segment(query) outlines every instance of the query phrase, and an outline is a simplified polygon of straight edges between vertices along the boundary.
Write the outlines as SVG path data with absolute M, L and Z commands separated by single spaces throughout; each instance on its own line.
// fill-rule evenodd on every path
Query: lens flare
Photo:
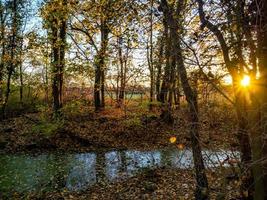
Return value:
M 170 139 L 170 143 L 175 143 L 177 139 L 175 138 L 177 137 L 174 136 L 170 137 L 169 141 Z

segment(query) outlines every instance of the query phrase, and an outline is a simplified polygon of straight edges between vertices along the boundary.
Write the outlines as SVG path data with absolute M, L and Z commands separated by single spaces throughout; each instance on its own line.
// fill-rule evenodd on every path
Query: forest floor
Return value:
M 168 124 L 162 121 L 159 110 L 150 111 L 142 107 L 132 106 L 124 109 L 109 107 L 103 111 L 96 113 L 92 109 L 82 107 L 74 112 L 71 110 L 64 111 L 64 118 L 61 120 L 50 120 L 49 111 L 45 111 L 23 115 L 5 120 L 0 125 L 0 150 L 4 152 L 27 152 L 36 151 L 41 152 L 59 150 L 81 152 L 105 149 L 121 149 L 150 150 L 163 148 L 170 145 L 170 138 L 174 136 L 177 138 L 176 144 L 181 144 L 185 147 L 190 147 L 189 125 L 187 110 L 183 108 L 174 112 L 174 124 Z M 235 120 L 234 119 L 233 112 L 230 107 L 225 106 L 221 108 L 203 108 L 200 111 L 200 132 L 201 144 L 204 149 L 222 149 L 237 148 Z
M 64 190 L 52 192 L 34 192 L 26 194 L 15 193 L 7 198 L 3 197 L 3 199 L 23 199 L 40 200 L 40 199 L 47 200 L 85 200 L 90 199 L 95 200 L 99 199 L 104 200 L 141 200 L 139 199 L 147 200 L 151 199 L 156 200 L 186 200 L 184 199 L 190 200 L 194 199 L 195 179 L 194 174 L 192 170 L 183 170 L 167 168 L 158 168 L 156 169 L 147 169 L 135 176 L 124 180 L 105 183 L 98 183 L 84 191 L 74 192 Z M 236 179 L 231 179 L 225 178 L 225 174 L 230 173 L 231 169 L 222 168 L 207 171 L 207 175 L 210 186 L 209 191 L 210 199 L 223 200 L 237 200 L 239 195 L 238 188 L 240 182 Z

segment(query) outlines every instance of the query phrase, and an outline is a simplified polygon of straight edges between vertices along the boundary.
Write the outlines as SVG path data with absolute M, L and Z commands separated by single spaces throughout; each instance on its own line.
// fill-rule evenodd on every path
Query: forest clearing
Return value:
M 70 199 L 105 199 L 109 200 L 140 199 L 253 200 L 267 200 L 267 134 L 266 130 L 267 114 L 267 2 L 262 0 L 109 0 L 0 0 L 0 199 Z

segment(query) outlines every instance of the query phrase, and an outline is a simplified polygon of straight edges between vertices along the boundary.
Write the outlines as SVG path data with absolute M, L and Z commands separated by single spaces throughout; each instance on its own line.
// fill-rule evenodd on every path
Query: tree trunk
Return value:
M 105 76 L 104 63 L 103 66 L 101 70 L 101 105 L 100 105 L 102 109 L 105 107 Z
M 168 90 L 168 81 L 170 65 L 169 61 L 170 57 L 170 50 L 169 48 L 171 44 L 170 45 L 169 38 L 169 30 L 168 26 L 167 17 L 165 13 L 163 17 L 164 33 L 164 42 L 165 52 L 164 56 L 166 61 L 164 69 L 164 73 L 160 91 L 159 98 L 160 102 L 165 103 L 167 98 Z
M 197 200 L 201 200 L 208 199 L 208 183 L 207 178 L 205 173 L 205 169 L 203 159 L 200 145 L 199 140 L 200 142 L 199 133 L 199 128 L 198 109 L 197 96 L 193 91 L 189 84 L 185 67 L 183 63 L 182 53 L 180 47 L 178 38 L 176 38 L 177 44 L 178 42 L 177 49 L 177 54 L 178 68 L 181 80 L 182 87 L 184 91 L 189 108 L 190 116 L 190 134 L 192 147 L 194 164 L 195 168 L 196 178 L 197 184 L 195 193 L 195 197 Z
M 2 110 L 3 117 L 5 117 L 5 111 L 6 107 L 9 97 L 10 93 L 11 79 L 12 76 L 16 66 L 17 66 L 17 59 L 16 55 L 17 45 L 18 27 L 18 9 L 17 0 L 13 0 L 12 5 L 12 32 L 9 50 L 10 58 L 8 61 L 7 74 L 8 74 L 7 81 L 7 86 L 3 103 Z
M 205 173 L 205 169 L 203 159 L 199 142 L 200 141 L 199 134 L 199 128 L 198 109 L 197 96 L 193 91 L 189 84 L 185 67 L 183 63 L 182 53 L 180 48 L 179 39 L 180 38 L 175 38 L 177 42 L 177 56 L 179 75 L 180 75 L 182 87 L 184 91 L 189 108 L 191 125 L 190 126 L 190 132 L 191 140 L 193 155 L 196 177 L 197 184 L 195 193 L 195 197 L 197 200 L 208 199 L 208 183 L 207 178 Z
M 267 163 L 266 159 L 267 153 L 267 146 L 266 142 L 267 134 L 266 126 L 267 120 L 267 94 L 266 90 L 267 80 L 267 1 L 259 1 L 255 0 L 256 3 L 259 9 L 257 13 L 258 15 L 257 33 L 258 49 L 258 65 L 261 77 L 259 81 L 259 91 L 257 99 L 260 99 L 259 112 L 260 110 L 260 125 L 261 126 L 258 130 L 256 134 L 253 138 L 253 164 L 254 168 L 253 170 L 255 178 L 258 182 L 255 186 L 255 199 L 267 199 L 267 193 L 266 189 L 267 181 Z M 259 124 L 259 122 L 255 120 L 255 123 Z M 260 194 L 256 194 L 256 190 L 258 193 Z M 261 193 L 264 196 L 260 196 Z
M 120 90 L 119 89 L 120 85 L 119 87 L 120 79 L 120 71 L 118 66 L 117 71 L 118 71 L 116 79 L 116 99 L 117 105 L 115 106 L 118 106 L 119 98 L 119 94 Z
M 117 101 L 118 107 L 121 107 L 122 106 L 124 102 L 125 88 L 125 72 L 126 66 L 124 66 L 124 64 L 127 65 L 126 64 L 123 59 L 122 50 L 122 39 L 120 36 L 118 39 L 118 51 L 120 66 L 119 79 L 120 84 L 119 88 L 118 103 Z
M 183 63 L 182 53 L 180 48 L 180 44 L 178 42 L 177 47 L 177 54 L 178 68 L 181 80 L 181 83 L 189 106 L 190 118 L 191 125 L 190 126 L 190 132 L 191 140 L 193 155 L 195 169 L 196 177 L 197 184 L 195 193 L 195 197 L 197 200 L 208 199 L 208 183 L 207 178 L 205 173 L 205 169 L 203 159 L 199 142 L 200 141 L 199 134 L 199 128 L 198 109 L 197 96 L 193 91 L 189 84 L 185 67 Z M 180 42 L 178 38 L 175 38 L 178 39 L 174 41 Z
M 48 79 L 48 62 L 46 62 L 45 65 L 45 99 L 47 106 L 49 103 L 49 94 Z
M 63 84 L 64 76 L 63 78 L 64 73 L 65 63 L 65 58 L 66 40 L 67 23 L 66 19 L 62 18 L 60 22 L 59 38 L 60 42 L 60 50 L 59 55 L 60 59 L 59 66 L 59 94 L 60 108 L 62 108 L 63 104 Z M 63 0 L 63 5 L 66 9 L 67 4 L 67 0 Z
M 170 109 L 172 110 L 174 105 L 175 86 L 176 76 L 176 55 L 172 53 L 170 58 L 171 62 L 170 71 L 169 86 L 168 91 L 169 89 L 168 104 Z M 170 29 L 170 40 L 174 35 L 177 30 L 173 30 L 171 27 Z M 173 42 L 172 40 L 172 46 L 174 43 Z M 173 48 L 172 50 L 174 51 L 175 49 Z
M 118 103 L 119 107 L 121 107 L 123 105 L 125 96 L 125 80 L 124 76 L 125 76 L 124 72 L 123 65 L 121 66 L 120 79 L 120 88 L 119 92 Z
M 154 101 L 155 93 L 154 95 L 155 87 L 154 69 L 153 54 L 153 7 L 154 1 L 152 0 L 150 0 L 151 5 L 150 10 L 150 29 L 149 48 L 147 49 L 151 50 L 148 52 L 148 59 L 150 74 L 150 103 L 152 103 Z M 150 110 L 152 109 L 152 105 L 150 104 Z
M 1 52 L 0 63 L 0 105 L 4 104 L 3 103 L 3 82 L 4 70 L 5 64 L 4 66 L 5 49 L 5 26 L 4 9 L 4 5 L 3 7 L 2 2 L 0 2 L 0 32 L 1 30 L 0 37 Z
M 20 70 L 19 74 L 20 80 L 20 103 L 24 102 L 23 101 L 23 76 L 22 72 L 23 74 L 22 67 L 22 61 L 20 61 L 19 72 Z
M 257 87 L 256 87 L 251 95 L 252 99 L 252 104 L 250 114 L 250 134 L 251 138 L 252 160 L 252 170 L 254 181 L 254 200 L 264 200 L 266 199 L 265 195 L 266 195 L 265 189 L 264 178 L 263 174 L 264 174 L 263 166 L 261 160 L 262 159 L 264 155 L 263 150 L 263 135 L 264 129 L 263 125 L 264 123 L 262 117 L 263 117 L 262 106 L 262 102 L 260 98 L 262 97 L 262 90 L 261 86 Z
M 62 108 L 63 104 L 62 102 L 63 98 L 62 99 L 63 91 L 63 76 L 65 64 L 65 60 L 66 38 L 66 34 L 67 24 L 66 13 L 65 14 L 64 16 L 53 16 L 53 20 L 50 22 L 51 26 L 50 28 L 51 30 L 52 55 L 52 88 L 53 104 L 53 108 L 55 116 L 56 117 L 60 115 L 60 109 Z M 62 0 L 62 12 L 66 12 L 66 11 L 67 2 L 66 0 Z M 55 13 L 51 13 L 51 15 L 53 14 Z
M 2 105 L 3 101 L 3 72 L 4 64 L 1 60 L 0 67 L 0 105 Z
M 24 85 L 23 80 L 23 74 L 22 65 L 23 63 L 22 58 L 23 44 L 23 40 L 21 40 L 20 49 L 19 62 L 18 60 L 19 66 L 19 72 L 20 88 L 20 101 L 21 105 L 23 101 L 23 83 Z
M 160 40 L 159 48 L 158 61 L 156 67 L 157 72 L 156 77 L 156 84 L 155 82 L 156 87 L 156 91 L 157 101 L 160 101 L 160 92 L 162 72 L 163 56 L 164 41 L 162 40 L 164 40 L 163 36 Z
M 244 177 L 241 177 L 241 181 L 242 181 L 240 189 L 241 195 L 243 199 L 252 199 L 252 193 L 250 189 L 252 184 L 253 184 L 251 174 L 251 169 L 249 166 L 251 155 L 251 150 L 246 122 L 245 113 L 243 113 L 244 109 L 240 109 L 244 103 L 238 99 L 240 98 L 238 92 L 236 96 L 237 102 L 235 107 L 237 112 L 238 122 L 239 128 L 238 132 L 238 136 L 240 147 L 241 156 L 242 164 L 242 173 L 244 173 Z M 203 7 L 204 3 L 202 0 L 197 0 L 198 6 L 198 10 L 202 28 L 207 27 L 216 37 L 220 45 L 226 67 L 232 77 L 233 81 L 233 88 L 235 92 L 238 91 L 238 86 L 240 78 L 239 74 L 243 75 L 242 72 L 243 69 L 239 70 L 237 65 L 230 58 L 230 49 L 227 44 L 222 33 L 218 27 L 218 26 L 211 23 L 205 15 Z M 240 49 L 234 49 L 236 54 L 239 55 L 239 61 L 242 61 L 240 52 L 236 51 Z M 243 63 L 238 63 L 241 64 Z
M 51 30 L 52 44 L 52 67 L 52 90 L 53 104 L 53 108 L 54 112 L 56 115 L 59 114 L 60 106 L 60 83 L 60 69 L 59 71 L 60 65 L 60 50 L 57 43 L 58 43 L 58 33 L 57 20 L 53 20 L 55 21 L 51 23 L 55 24 L 51 26 Z
M 248 92 L 244 87 L 241 91 L 238 84 L 239 82 L 239 77 L 233 77 L 233 87 L 235 92 L 236 102 L 236 110 L 238 122 L 238 131 L 237 136 L 240 144 L 241 160 L 242 165 L 241 166 L 242 176 L 240 177 L 241 181 L 240 191 L 241 195 L 244 199 L 253 199 L 253 187 L 251 187 L 253 181 L 253 177 L 251 167 L 252 158 L 250 140 L 249 136 L 248 105 L 246 94 Z M 244 32 L 246 32 L 244 25 L 243 25 L 245 21 L 244 16 L 244 0 L 238 0 L 235 8 L 235 12 L 237 20 L 236 25 L 236 37 L 237 43 L 236 48 L 234 48 L 236 54 L 238 59 L 238 64 L 236 67 L 239 69 L 238 74 L 244 75 L 244 71 L 245 61 L 243 55 L 242 48 L 244 44 L 243 43 Z M 250 53 L 253 53 L 253 49 Z M 253 77 L 252 73 L 250 77 Z
M 6 88 L 5 95 L 2 107 L 2 117 L 5 118 L 6 116 L 6 108 L 9 97 L 9 96 L 11 89 L 10 91 L 11 80 L 12 72 L 9 68 L 7 79 Z
M 182 15 L 185 4 L 184 0 L 181 0 L 177 3 L 175 13 L 173 10 L 175 9 L 170 9 L 168 4 L 166 0 L 161 0 L 161 4 L 163 11 L 167 14 L 168 18 L 168 22 L 170 26 L 171 36 L 171 46 L 167 47 L 172 49 L 172 53 L 173 59 L 177 60 L 177 68 L 180 76 L 182 87 L 184 91 L 189 108 L 190 130 L 190 134 L 192 147 L 194 164 L 197 184 L 196 183 L 195 197 L 197 200 L 201 200 L 208 199 L 208 195 L 209 193 L 207 177 L 206 178 L 204 163 L 203 159 L 200 145 L 199 140 L 200 140 L 199 135 L 199 127 L 198 110 L 197 95 L 192 89 L 189 82 L 182 55 L 182 50 L 180 46 L 180 38 L 178 30 L 182 23 Z
M 236 90 L 238 92 L 235 94 L 236 98 L 236 107 L 235 105 L 237 115 L 238 123 L 238 129 L 237 136 L 239 143 L 240 147 L 241 159 L 241 169 L 242 175 L 240 178 L 241 182 L 240 189 L 241 196 L 245 199 L 252 199 L 253 191 L 253 187 L 251 187 L 251 186 L 253 182 L 253 177 L 251 171 L 251 160 L 252 162 L 251 148 L 249 134 L 248 132 L 249 128 L 248 124 L 249 124 L 247 113 L 248 111 L 248 104 L 245 96 L 244 91 L 240 91 Z
M 101 75 L 100 66 L 98 62 L 100 61 L 96 61 L 97 63 L 95 65 L 95 75 L 94 92 L 94 97 L 95 111 L 99 111 L 101 107 L 100 89 L 101 81 Z
M 175 79 L 174 97 L 175 104 L 177 107 L 175 108 L 180 109 L 180 88 L 179 90 L 180 83 L 179 78 L 179 74 L 177 71 L 176 81 Z
M 67 15 L 66 11 L 67 5 L 67 0 L 63 0 L 60 2 L 58 2 L 62 13 L 64 14 L 59 16 L 58 16 L 53 13 L 53 9 L 50 14 L 51 15 L 53 16 L 52 20 L 48 22 L 50 26 L 49 28 L 50 28 L 51 33 L 50 38 L 52 46 L 52 54 L 51 52 L 52 58 L 51 57 L 52 66 L 52 88 L 53 106 L 54 116 L 56 117 L 60 116 L 60 109 L 62 108 L 63 104 L 63 77 L 65 65 L 65 58 L 66 42 L 67 20 Z M 53 6 L 55 5 L 50 5 Z
M 106 23 L 108 23 L 103 19 L 101 19 L 101 44 L 100 51 L 98 51 L 98 54 L 96 58 L 95 65 L 95 78 L 94 93 L 95 111 L 100 111 L 98 110 L 104 109 L 105 105 L 105 58 L 107 49 L 108 41 L 109 30 Z

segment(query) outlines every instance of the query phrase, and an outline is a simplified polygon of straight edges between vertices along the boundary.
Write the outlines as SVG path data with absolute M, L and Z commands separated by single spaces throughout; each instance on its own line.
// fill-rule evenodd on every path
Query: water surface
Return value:
M 0 155 L 0 192 L 6 193 L 15 192 L 19 192 L 24 193 L 32 191 L 50 191 L 66 189 L 72 191 L 84 190 L 99 181 L 118 181 L 134 175 L 145 168 L 153 168 L 166 166 L 174 168 L 184 169 L 188 169 L 193 167 L 192 151 L 188 149 L 183 150 L 173 149 L 164 149 L 166 150 L 148 151 L 121 151 L 95 152 L 71 154 L 54 153 L 42 154 L 37 156 L 29 155 Z M 234 152 L 222 150 L 218 151 L 206 151 L 202 152 L 205 162 L 205 167 L 212 168 L 222 166 L 227 166 L 227 162 L 223 162 L 228 158 L 233 159 L 239 159 L 239 152 Z

